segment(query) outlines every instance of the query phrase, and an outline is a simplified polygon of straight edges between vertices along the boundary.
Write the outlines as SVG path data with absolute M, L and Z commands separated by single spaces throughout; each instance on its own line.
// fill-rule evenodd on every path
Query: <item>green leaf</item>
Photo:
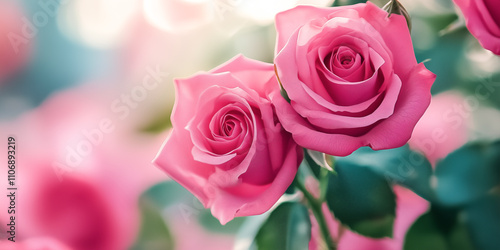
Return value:
M 467 250 L 476 249 L 474 246 L 468 229 L 464 223 L 460 223 L 451 230 L 448 236 L 448 240 L 450 248 L 450 249 L 455 250 Z M 498 246 L 498 238 L 495 239 L 497 239 L 496 246 Z M 481 249 L 485 249 L 487 248 L 483 248 Z
M 198 219 L 199 223 L 206 229 L 209 231 L 213 232 L 229 234 L 233 234 L 238 231 L 240 227 L 246 219 L 243 217 L 237 217 L 232 220 L 225 225 L 221 225 L 219 220 L 212 215 L 210 211 L 211 210 L 205 209 L 201 211 L 200 212 Z
M 332 7 L 341 6 L 351 5 L 361 3 L 365 3 L 368 1 L 366 0 L 335 0 L 332 5 Z
M 356 165 L 366 167 L 371 169 L 380 175 L 385 177 L 388 181 L 393 182 L 408 188 L 420 196 L 428 200 L 434 200 L 435 194 L 430 183 L 433 171 L 430 163 L 425 157 L 418 153 L 409 149 L 408 145 L 398 148 L 386 150 L 381 150 L 375 151 L 368 147 L 360 148 L 350 155 L 346 157 L 336 157 L 336 165 L 346 162 Z
M 418 218 L 415 223 L 411 226 L 406 235 L 403 250 L 433 249 L 440 250 L 470 250 L 475 249 L 472 244 L 471 238 L 463 220 L 462 212 L 457 209 L 452 209 L 444 207 L 440 207 L 433 205 L 429 211 Z
M 164 219 L 161 214 L 161 211 L 147 195 L 145 195 L 140 198 L 139 205 L 142 220 L 140 232 L 138 237 L 132 249 L 137 250 L 147 249 L 156 250 L 169 250 L 174 249 L 174 239 L 171 234 L 169 229 Z
M 431 213 L 426 213 L 417 219 L 417 221 L 411 226 L 406 235 L 403 250 L 420 250 L 424 249 L 441 250 L 447 250 L 448 246 L 446 240 L 446 239 L 439 229 Z
M 369 168 L 344 161 L 337 161 L 335 167 L 338 175 L 329 174 L 328 187 L 326 197 L 327 204 L 338 220 L 360 234 L 370 237 L 378 238 L 385 237 L 391 237 L 395 213 L 396 202 L 394 194 L 386 179 Z
M 392 237 L 393 232 L 394 216 L 392 215 L 386 215 L 386 216 L 378 218 L 362 221 L 354 224 L 351 228 L 352 230 L 369 237 L 375 238 Z
M 294 202 L 285 202 L 277 207 L 270 215 L 266 222 L 262 226 L 257 235 L 255 240 L 259 250 L 299 250 L 308 249 L 309 242 L 311 238 L 311 223 L 308 211 L 308 209 L 302 204 Z
M 436 192 L 440 203 L 450 206 L 455 206 L 467 204 L 483 197 L 496 186 L 500 185 L 500 142 L 488 143 L 477 143 L 468 144 L 461 148 L 450 154 L 443 160 L 437 164 L 435 174 L 437 183 Z
M 467 220 L 467 225 L 473 241 L 478 249 L 497 249 L 500 244 L 500 195 L 490 195 L 465 207 L 465 217 Z

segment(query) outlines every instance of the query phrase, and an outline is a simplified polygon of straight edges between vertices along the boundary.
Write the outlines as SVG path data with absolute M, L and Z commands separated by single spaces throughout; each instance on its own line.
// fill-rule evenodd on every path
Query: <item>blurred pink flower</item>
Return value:
M 189 78 L 176 80 L 176 101 L 171 119 L 174 130 L 160 150 L 154 162 L 171 177 L 189 190 L 224 224 L 238 216 L 249 216 L 263 213 L 270 209 L 283 194 L 291 183 L 302 159 L 302 149 L 298 147 L 287 132 L 283 130 L 275 115 L 273 105 L 267 97 L 271 94 L 279 93 L 279 88 L 272 65 L 238 56 L 207 73 L 200 73 Z
M 431 98 L 430 89 L 436 76 L 416 61 L 410 36 L 405 18 L 399 15 L 391 15 L 370 2 L 363 4 L 326 8 L 299 6 L 276 15 L 277 38 L 275 64 L 277 74 L 291 101 L 289 104 L 279 93 L 272 98 L 277 110 L 277 114 L 285 129 L 293 134 L 293 138 L 301 146 L 332 155 L 344 156 L 363 146 L 369 146 L 375 150 L 399 147 L 407 142 L 415 125 L 428 106 Z
M 450 91 L 438 94 L 432 97 L 430 106 L 417 124 L 414 130 L 411 138 L 409 142 L 410 147 L 423 153 L 433 165 L 440 159 L 444 158 L 451 152 L 465 144 L 468 139 L 468 130 L 471 113 L 467 110 L 466 105 L 468 105 L 464 96 L 457 92 Z
M 41 106 L 13 121 L 0 125 L 2 137 L 13 136 L 19 149 L 16 153 L 17 165 L 16 185 L 19 189 L 18 204 L 23 204 L 18 207 L 18 241 L 41 237 L 49 237 L 59 240 L 73 249 L 125 249 L 133 243 L 139 229 L 140 215 L 137 202 L 140 194 L 153 184 L 166 179 L 150 162 L 161 142 L 156 137 L 139 134 L 137 124 L 132 114 L 122 120 L 110 109 L 114 90 L 101 86 L 97 89 L 93 86 L 86 86 L 53 95 Z M 0 159 L 6 162 L 6 154 L 1 154 Z M 1 204 L 6 207 L 5 199 L 1 199 Z
M 498 0 L 452 0 L 459 7 L 465 18 L 467 28 L 471 33 L 479 42 L 484 48 L 489 50 L 498 55 L 500 55 L 500 6 Z
M 9 74 L 13 73 L 25 64 L 26 64 L 31 50 L 32 38 L 25 35 L 23 29 L 26 25 L 27 19 L 23 19 L 24 16 L 21 7 L 17 1 L 0 1 L 0 85 L 3 79 Z
M 0 240 L 0 249 L 11 250 L 72 250 L 69 247 L 54 239 L 50 238 L 33 238 L 29 239 L 19 242 L 20 241 L 13 242 L 6 240 Z
M 126 219 L 127 224 L 137 225 L 137 215 L 132 212 L 128 215 L 132 218 L 120 218 L 119 213 L 114 213 L 120 209 L 129 210 L 132 204 L 117 203 L 117 199 L 110 199 L 103 190 L 107 186 L 102 186 L 87 177 L 74 174 L 67 174 L 59 181 L 50 169 L 36 164 L 52 164 L 48 163 L 37 162 L 28 164 L 25 168 L 29 168 L 31 177 L 29 181 L 21 182 L 21 180 L 28 180 L 28 178 L 21 178 L 19 185 L 24 192 L 19 193 L 21 206 L 18 211 L 19 217 L 19 237 L 54 237 L 74 249 L 84 250 L 89 249 L 122 249 L 130 244 L 124 237 L 134 238 L 134 234 L 124 228 L 120 228 L 120 220 Z

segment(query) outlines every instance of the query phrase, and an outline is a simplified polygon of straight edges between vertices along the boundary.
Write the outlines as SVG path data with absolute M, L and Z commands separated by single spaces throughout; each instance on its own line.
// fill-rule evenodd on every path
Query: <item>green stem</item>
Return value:
M 303 193 L 305 198 L 308 202 L 313 213 L 317 221 L 324 240 L 329 250 L 335 250 L 336 246 L 331 236 L 326 220 L 322 211 L 322 201 L 315 198 L 297 178 L 295 178 L 294 181 L 297 188 Z

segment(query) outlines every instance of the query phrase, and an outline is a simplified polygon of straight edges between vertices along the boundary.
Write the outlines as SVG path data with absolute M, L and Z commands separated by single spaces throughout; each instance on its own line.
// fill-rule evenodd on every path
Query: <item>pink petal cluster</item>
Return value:
M 205 207 L 211 208 L 212 214 L 224 224 L 231 220 L 236 216 L 248 216 L 262 213 L 271 208 L 292 182 L 302 158 L 302 149 L 296 145 L 290 134 L 286 133 L 276 117 L 273 105 L 269 99 L 270 95 L 279 94 L 279 88 L 272 65 L 238 56 L 208 73 L 200 73 L 189 78 L 176 80 L 176 100 L 171 118 L 173 130 L 160 151 L 154 162 L 172 178 L 185 187 L 197 197 Z
M 330 8 L 320 8 L 308 6 L 300 6 L 278 14 L 276 18 L 277 37 L 275 65 L 278 77 L 290 100 L 290 104 L 278 95 L 273 96 L 278 116 L 285 129 L 291 133 L 298 144 L 307 148 L 333 155 L 344 156 L 363 146 L 369 146 L 375 150 L 399 147 L 407 142 L 415 125 L 430 103 L 430 89 L 435 77 L 423 64 L 417 64 L 405 18 L 394 14 L 388 17 L 388 13 L 369 2 L 365 4 Z
M 302 151 L 299 146 L 333 155 L 344 156 L 363 146 L 379 149 L 395 148 L 407 143 L 415 125 L 427 108 L 431 99 L 430 90 L 436 76 L 416 61 L 406 21 L 403 16 L 391 15 L 371 3 L 342 7 L 322 8 L 303 5 L 276 15 L 277 38 L 275 66 L 238 56 L 209 72 L 197 74 L 189 78 L 176 80 L 176 100 L 171 118 L 173 129 L 154 161 L 161 169 L 191 192 L 224 224 L 235 217 L 260 214 L 271 208 L 292 182 L 302 158 Z M 281 96 L 280 83 L 288 95 L 290 103 Z

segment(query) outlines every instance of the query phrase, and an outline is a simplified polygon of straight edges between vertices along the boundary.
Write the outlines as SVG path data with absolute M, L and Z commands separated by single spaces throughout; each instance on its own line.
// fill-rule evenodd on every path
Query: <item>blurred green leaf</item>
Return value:
M 308 209 L 302 204 L 294 202 L 287 202 L 278 206 L 270 215 L 257 234 L 255 239 L 259 250 L 299 250 L 308 249 L 309 242 L 311 237 L 311 223 L 308 211 Z
M 443 250 L 448 250 L 446 239 L 441 233 L 436 224 L 431 213 L 426 213 L 417 219 L 417 221 L 411 226 L 406 235 L 403 250 L 420 250 L 424 249 Z
M 245 220 L 245 217 L 237 217 L 232 220 L 225 225 L 221 225 L 220 221 L 212 215 L 209 209 L 205 209 L 200 212 L 198 219 L 199 222 L 203 227 L 209 231 L 219 233 L 233 234 L 238 231 L 241 226 Z
M 144 194 L 140 199 L 139 204 L 142 219 L 140 232 L 138 237 L 132 249 L 135 250 L 141 250 L 145 249 L 152 250 L 169 250 L 174 249 L 174 240 L 166 223 L 164 219 L 161 214 L 161 209 L 157 207 L 151 199 L 151 198 Z
M 180 203 L 199 202 L 189 191 L 175 181 L 169 180 L 170 181 L 165 181 L 157 184 L 148 189 L 144 194 L 145 196 L 149 197 L 154 204 L 161 208 L 164 208 L 168 206 Z
M 327 204 L 337 219 L 355 231 L 363 235 L 376 238 L 387 237 L 392 237 L 396 203 L 394 194 L 386 179 L 369 168 L 357 165 L 347 161 L 337 161 L 336 166 L 337 176 L 332 174 L 329 175 L 328 187 L 326 197 Z
M 418 153 L 409 149 L 408 145 L 399 148 L 375 151 L 368 147 L 360 148 L 350 155 L 346 157 L 336 157 L 336 166 L 345 163 L 350 163 L 354 165 L 367 167 L 371 169 L 388 180 L 409 188 L 417 194 L 426 199 L 432 200 L 435 194 L 430 185 L 430 180 L 433 172 L 431 165 L 425 157 Z
M 145 125 L 139 129 L 142 132 L 151 133 L 155 134 L 164 131 L 172 126 L 170 118 L 171 114 L 171 110 L 169 110 L 165 112 L 161 112 Z
M 366 236 L 374 238 L 392 237 L 394 220 L 394 215 L 388 215 L 381 217 L 368 220 L 361 221 L 352 225 L 351 229 L 354 231 Z
M 458 223 L 450 232 L 448 236 L 448 240 L 450 245 L 450 250 L 468 250 L 477 249 L 474 246 L 468 229 L 464 223 Z M 487 248 L 482 248 L 485 249 Z
M 260 215 L 252 216 L 247 217 L 244 222 L 239 229 L 236 235 L 235 240 L 234 250 L 257 250 L 256 241 L 256 236 L 264 223 L 265 223 L 271 212 L 272 211 L 268 211 Z
M 467 225 L 471 234 L 472 240 L 479 249 L 497 249 L 500 245 L 500 195 L 490 195 L 465 207 L 465 216 Z
M 437 249 L 435 250 L 468 250 L 475 249 L 472 244 L 468 231 L 460 215 L 461 215 L 460 210 L 434 206 L 432 206 L 430 211 L 420 216 L 410 228 L 406 235 L 403 250 Z
M 368 1 L 366 0 L 335 0 L 332 5 L 332 7 L 340 6 L 351 5 L 361 3 L 365 3 Z
M 500 184 L 500 141 L 492 143 L 484 143 L 478 142 L 468 144 L 450 154 L 443 160 L 437 164 L 435 174 L 437 182 L 436 193 L 441 204 L 452 206 L 463 205 L 483 197 L 496 186 Z
M 467 59 L 465 53 L 465 47 L 467 39 L 470 35 L 466 29 L 460 29 L 439 37 L 439 32 L 446 27 L 456 19 L 456 15 L 452 14 L 451 15 L 431 16 L 420 22 L 414 22 L 412 37 L 413 41 L 418 40 L 417 35 L 421 38 L 424 36 L 426 40 L 432 42 L 431 46 L 422 50 L 415 47 L 415 53 L 418 63 L 431 58 L 431 60 L 425 63 L 426 68 L 436 75 L 436 79 L 432 86 L 431 93 L 436 94 L 451 89 L 455 88 L 463 83 L 460 64 Z M 423 33 L 418 29 L 425 30 L 430 29 L 429 33 Z
M 442 36 L 443 36 L 456 31 L 466 28 L 465 21 L 465 20 L 462 16 L 458 16 L 458 18 L 443 29 L 438 33 Z

